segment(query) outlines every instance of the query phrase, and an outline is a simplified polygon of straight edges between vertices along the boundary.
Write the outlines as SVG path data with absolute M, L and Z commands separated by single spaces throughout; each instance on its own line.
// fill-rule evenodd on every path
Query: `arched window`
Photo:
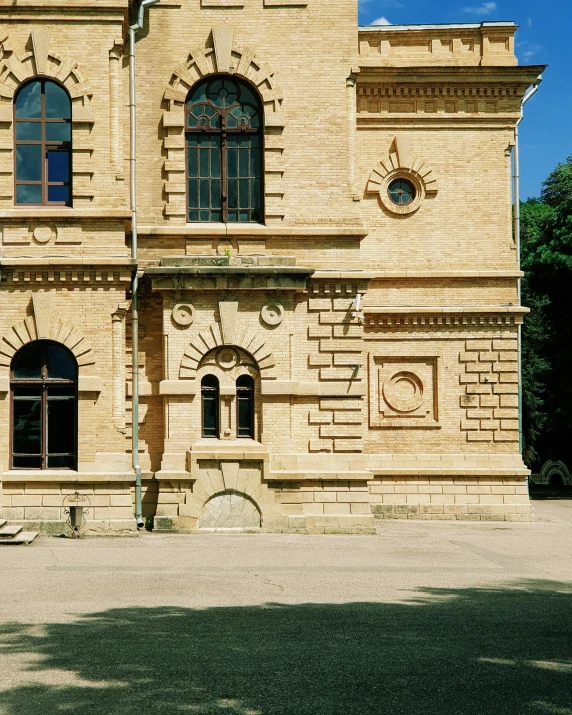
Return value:
M 243 375 L 238 378 L 236 383 L 237 401 L 237 433 L 238 437 L 254 438 L 254 382 L 251 376 L 247 375 Z
M 51 341 L 41 340 L 30 343 L 18 351 L 12 361 L 11 372 L 12 424 L 12 468 L 34 469 L 77 468 L 77 383 L 78 369 L 75 357 L 65 346 Z
M 71 205 L 71 101 L 67 92 L 61 85 L 46 79 L 36 79 L 22 86 L 16 94 L 14 106 L 15 126 L 15 203 L 21 205 Z
M 263 214 L 262 199 L 262 176 L 263 112 L 260 100 L 256 92 L 249 84 L 234 77 L 216 76 L 201 81 L 191 89 L 186 105 L 187 173 L 188 222 L 261 222 Z
M 202 437 L 219 438 L 219 381 L 214 375 L 207 375 L 202 379 L 201 386 L 202 408 Z

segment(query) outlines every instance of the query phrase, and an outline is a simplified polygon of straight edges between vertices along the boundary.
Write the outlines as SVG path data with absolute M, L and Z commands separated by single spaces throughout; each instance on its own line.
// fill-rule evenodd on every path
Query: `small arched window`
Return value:
M 75 469 L 77 464 L 77 382 L 78 370 L 76 358 L 65 346 L 51 341 L 41 340 L 30 343 L 17 352 L 12 361 L 11 370 L 12 425 L 11 456 L 12 469 L 51 469 L 64 468 Z
M 186 105 L 187 173 L 188 222 L 261 222 L 263 214 L 262 189 L 263 111 L 259 96 L 251 85 L 234 77 L 216 76 L 201 81 L 191 89 Z
M 236 383 L 237 401 L 237 433 L 238 437 L 254 438 L 254 383 L 253 378 L 249 375 L 243 375 L 238 378 Z
M 22 86 L 16 94 L 14 103 L 15 135 L 15 203 L 19 205 L 71 205 L 71 100 L 66 90 L 58 83 L 45 79 L 35 79 Z
M 214 375 L 206 375 L 201 382 L 202 414 L 202 437 L 219 438 L 219 381 Z

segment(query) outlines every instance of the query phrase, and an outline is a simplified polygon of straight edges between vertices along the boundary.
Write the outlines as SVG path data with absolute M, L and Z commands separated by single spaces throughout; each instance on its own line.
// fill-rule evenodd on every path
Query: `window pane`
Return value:
M 16 140 L 25 141 L 41 141 L 42 137 L 41 133 L 42 127 L 41 122 L 16 122 Z
M 41 185 L 18 185 L 16 188 L 16 204 L 41 204 L 42 200 L 42 189 Z
M 252 402 L 250 396 L 241 396 L 239 393 L 238 400 L 238 436 L 252 436 L 252 417 L 253 419 Z
M 42 383 L 31 385 L 14 385 L 12 389 L 13 389 L 13 395 L 15 400 L 24 399 L 40 399 L 42 392 Z
M 37 456 L 13 456 L 13 467 L 17 469 L 41 469 L 42 465 L 42 461 L 41 454 Z
M 249 153 L 248 149 L 239 149 L 239 177 L 244 178 L 248 177 L 249 159 Z
M 190 210 L 189 212 L 188 221 L 191 222 L 198 222 L 199 220 L 199 212 L 196 210 Z
M 203 394 L 203 435 L 216 437 L 218 434 L 218 392 L 214 392 L 213 394 Z
M 22 454 L 41 454 L 41 400 L 15 400 L 13 404 L 13 452 Z
M 238 207 L 238 182 L 235 180 L 228 180 L 228 209 L 234 209 Z
M 209 181 L 206 179 L 202 179 L 200 182 L 200 208 L 209 208 Z
M 238 151 L 234 148 L 229 148 L 227 152 L 227 170 L 228 178 L 236 178 L 238 175 L 237 167 L 238 155 L 237 157 Z
M 198 208 L 198 185 L 199 183 L 197 179 L 191 179 L 189 182 L 189 195 L 188 199 L 190 208 Z
M 75 452 L 75 400 L 74 398 L 52 400 L 48 399 L 47 406 L 47 451 L 49 454 L 60 453 L 69 454 Z
M 67 349 L 57 344 L 48 344 L 47 349 L 47 366 L 48 378 L 55 379 L 62 379 L 75 380 L 77 376 L 77 365 L 75 359 Z
M 41 83 L 38 81 L 34 81 L 21 89 L 18 94 L 16 100 L 16 118 L 41 118 Z
M 71 119 L 71 103 L 69 97 L 64 89 L 60 86 L 48 80 L 45 84 L 45 118 Z
M 75 454 L 71 455 L 59 455 L 55 456 L 51 455 L 48 455 L 47 460 L 47 466 L 49 469 L 64 468 L 75 469 Z
M 69 187 L 65 186 L 48 186 L 48 202 L 69 203 Z
M 239 208 L 249 208 L 249 196 L 248 194 L 249 182 L 245 180 L 239 182 Z
M 214 147 L 211 151 L 211 178 L 221 179 L 221 159 L 220 150 L 218 146 L 214 145 Z
M 16 145 L 16 181 L 42 181 L 42 147 L 39 145 Z
M 71 124 L 65 123 L 46 123 L 46 141 L 71 141 Z
M 48 182 L 69 182 L 69 151 L 56 151 L 52 150 L 47 152 L 48 158 Z
M 199 151 L 200 166 L 199 175 L 202 178 L 208 178 L 209 174 L 209 148 L 201 148 Z
M 196 145 L 196 137 L 190 137 L 188 144 L 188 177 L 198 177 L 198 155 Z
M 211 206 L 215 209 L 220 208 L 221 204 L 221 183 L 219 179 L 211 181 Z
M 54 385 L 52 384 L 48 384 L 47 389 L 48 399 L 64 399 L 67 397 L 75 397 L 75 384 L 58 384 Z
M 13 361 L 12 367 L 14 378 L 25 379 L 41 379 L 42 357 L 42 343 L 38 341 L 31 343 L 19 351 Z

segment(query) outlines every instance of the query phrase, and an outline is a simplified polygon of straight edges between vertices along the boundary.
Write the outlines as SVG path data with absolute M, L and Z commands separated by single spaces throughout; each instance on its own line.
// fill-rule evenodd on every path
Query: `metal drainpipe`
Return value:
M 130 90 L 130 171 L 131 225 L 131 256 L 134 263 L 131 287 L 132 293 L 132 466 L 135 473 L 135 515 L 137 528 L 142 529 L 145 524 L 142 513 L 142 493 L 141 470 L 139 462 L 139 398 L 138 331 L 138 294 L 140 273 L 138 269 L 136 175 L 136 108 L 135 47 L 136 35 L 143 27 L 145 11 L 147 7 L 158 3 L 161 0 L 142 0 L 138 10 L 137 22 L 129 27 L 129 68 Z
M 516 243 L 517 257 L 517 266 L 520 271 L 521 252 L 520 239 L 520 207 L 519 184 L 519 125 L 523 118 L 524 105 L 537 91 L 542 80 L 542 76 L 540 74 L 533 86 L 526 95 L 522 98 L 520 116 L 515 126 L 515 141 L 513 171 L 513 225 L 514 239 Z M 522 379 L 522 326 L 518 325 L 518 339 L 517 343 L 518 365 L 518 418 L 519 440 L 519 450 L 522 456 L 523 448 L 523 423 L 522 416 L 523 402 Z M 518 305 L 521 305 L 521 278 L 518 278 L 517 285 Z

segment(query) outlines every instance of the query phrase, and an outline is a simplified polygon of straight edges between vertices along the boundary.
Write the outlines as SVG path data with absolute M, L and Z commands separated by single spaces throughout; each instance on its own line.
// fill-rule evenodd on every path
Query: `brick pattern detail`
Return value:
M 461 420 L 461 428 L 466 434 L 467 442 L 518 442 L 518 368 L 517 339 L 513 338 L 493 339 L 468 339 L 465 344 L 465 351 L 459 354 L 459 361 L 461 365 L 460 383 L 464 388 L 464 393 L 461 397 L 461 407 L 465 409 L 465 419 Z
M 308 334 L 311 346 L 308 362 L 309 368 L 317 373 L 320 382 L 346 382 L 348 397 L 320 398 L 317 410 L 311 408 L 308 422 L 315 427 L 316 438 L 310 440 L 310 452 L 363 452 L 364 404 L 362 396 L 366 379 L 362 342 L 363 326 L 352 314 L 356 292 L 364 292 L 365 286 L 349 283 L 311 283 L 309 290 L 308 308 L 309 320 Z

